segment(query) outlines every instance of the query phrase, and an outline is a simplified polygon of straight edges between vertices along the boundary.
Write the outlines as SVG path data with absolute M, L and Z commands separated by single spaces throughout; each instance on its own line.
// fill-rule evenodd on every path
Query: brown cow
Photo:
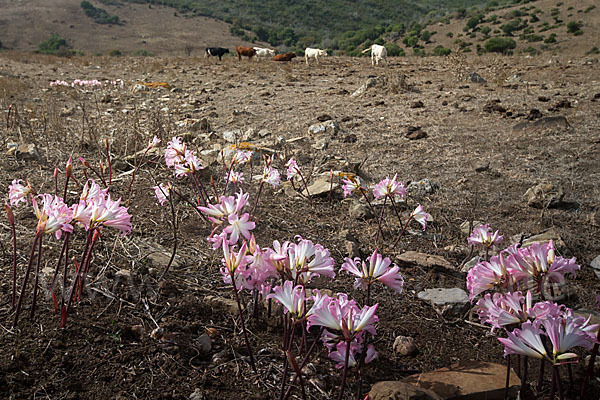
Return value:
M 241 46 L 237 46 L 236 48 L 236 52 L 238 56 L 238 60 L 241 61 L 242 55 L 248 57 L 250 61 L 255 54 L 256 56 L 256 51 L 254 48 L 250 48 Z
M 295 53 L 288 53 L 284 54 L 279 54 L 274 56 L 273 59 L 275 61 L 285 61 L 285 62 L 293 60 L 291 59 L 295 57 L 296 57 Z

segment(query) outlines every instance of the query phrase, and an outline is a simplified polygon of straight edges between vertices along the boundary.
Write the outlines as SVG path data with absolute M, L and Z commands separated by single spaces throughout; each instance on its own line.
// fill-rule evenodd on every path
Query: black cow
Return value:
M 217 56 L 220 61 L 224 54 L 229 53 L 229 49 L 220 47 L 209 47 L 205 49 L 205 57 L 213 56 Z

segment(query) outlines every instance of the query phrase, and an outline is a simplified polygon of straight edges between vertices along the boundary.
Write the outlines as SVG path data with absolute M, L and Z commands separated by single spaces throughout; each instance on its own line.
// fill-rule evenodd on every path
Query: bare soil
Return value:
M 58 58 L 8 52 L 0 53 L 0 107 L 5 115 L 11 104 L 18 114 L 0 128 L 3 152 L 10 143 L 35 143 L 41 159 L 25 160 L 8 154 L 0 159 L 0 180 L 6 189 L 13 179 L 29 179 L 39 192 L 54 191 L 52 176 L 55 165 L 62 171 L 68 156 L 83 157 L 96 167 L 103 157 L 104 139 L 109 139 L 114 170 L 112 195 L 126 198 L 133 160 L 126 158 L 145 147 L 154 134 L 165 142 L 178 135 L 199 151 L 230 146 L 222 138 L 223 131 L 255 129 L 250 141 L 275 151 L 278 168 L 292 155 L 311 177 L 331 170 L 356 171 L 369 185 L 395 173 L 403 183 L 428 179 L 439 185 L 435 192 L 411 196 L 401 211 L 404 217 L 420 202 L 434 219 L 424 233 L 415 225 L 393 250 L 390 243 L 401 228 L 390 210 L 386 211 L 382 253 L 393 260 L 408 249 L 445 257 L 456 268 L 439 269 L 402 265 L 406 288 L 400 296 L 380 287 L 374 294 L 380 320 L 375 344 L 380 357 L 365 369 L 365 389 L 382 380 L 395 380 L 462 361 L 502 361 L 502 346 L 487 330 L 466 322 L 470 316 L 446 319 L 415 297 L 418 290 L 440 287 L 466 287 L 460 266 L 469 256 L 463 222 L 485 221 L 507 238 L 505 244 L 553 228 L 564 241 L 559 254 L 577 259 L 583 270 L 569 284 L 564 302 L 574 308 L 593 308 L 599 284 L 588 263 L 599 254 L 600 219 L 598 178 L 600 173 L 600 83 L 597 79 L 598 65 L 583 59 L 561 59 L 497 57 L 404 58 L 375 69 L 364 59 L 328 57 L 318 66 L 307 67 L 300 59 L 288 64 L 190 58 Z M 236 317 L 205 297 L 234 298 L 218 272 L 220 257 L 204 241 L 211 227 L 183 202 L 178 202 L 179 241 L 177 265 L 160 281 L 173 244 L 170 211 L 157 205 L 150 187 L 174 178 L 159 156 L 151 156 L 137 174 L 130 206 L 134 231 L 124 239 L 106 229 L 96 250 L 87 292 L 62 330 L 42 280 L 42 294 L 33 321 L 24 312 L 17 327 L 12 328 L 10 227 L 5 219 L 0 224 L 1 252 L 0 307 L 0 398 L 104 399 L 188 399 L 196 389 L 208 399 L 276 398 L 282 366 L 280 322 L 261 311 L 259 318 L 247 320 L 260 373 L 252 373 Z M 373 218 L 352 218 L 349 211 L 358 199 L 346 200 L 336 191 L 331 206 L 326 195 L 310 204 L 295 191 L 267 188 L 258 207 L 256 237 L 262 247 L 300 235 L 327 246 L 339 267 L 347 255 L 346 238 L 354 238 L 363 257 L 373 252 L 377 224 Z M 321 349 L 314 360 L 307 387 L 309 399 L 336 397 L 341 376 Z M 565 202 L 558 208 L 530 208 L 523 196 L 527 189 L 545 181 L 563 188 Z M 20 280 L 22 279 L 36 220 L 26 206 L 17 211 Z M 125 87 L 79 90 L 48 86 L 54 79 L 124 79 Z M 340 123 L 339 133 L 313 136 L 306 129 L 325 113 Z M 320 280 L 315 286 L 348 293 L 360 300 L 364 294 L 352 289 L 352 280 L 342 272 L 335 281 Z M 397 335 L 413 336 L 420 351 L 414 356 L 397 356 L 391 348 Z M 568 127 L 546 123 L 536 127 L 527 118 L 535 108 L 545 117 L 565 116 Z M 53 269 L 60 243 L 49 237 L 45 242 L 46 267 Z M 135 82 L 167 82 L 171 88 L 134 92 Z M 409 127 L 420 127 L 428 136 L 413 141 L 405 137 Z M 211 174 L 219 183 L 223 167 L 217 162 L 208 166 L 204 180 Z M 373 76 L 378 82 L 359 97 L 350 95 Z M 479 84 L 465 80 L 470 72 L 479 72 L 489 83 Z M 213 349 L 204 352 L 199 337 L 208 331 Z M 346 398 L 352 398 L 357 379 L 351 374 Z M 84 238 L 76 235 L 73 251 L 82 251 Z M 198 128 L 201 118 L 207 119 L 210 133 Z M 82 166 L 75 165 L 75 177 L 84 181 Z M 164 330 L 157 340 L 149 334 L 158 326 Z M 255 199 L 257 185 L 243 187 Z M 167 253 L 160 259 L 151 258 L 158 248 Z M 600 389 L 595 381 L 591 394 L 597 398 Z M 575 368 L 575 379 L 581 379 L 581 368 Z M 28 311 L 32 299 L 27 298 L 23 309 Z

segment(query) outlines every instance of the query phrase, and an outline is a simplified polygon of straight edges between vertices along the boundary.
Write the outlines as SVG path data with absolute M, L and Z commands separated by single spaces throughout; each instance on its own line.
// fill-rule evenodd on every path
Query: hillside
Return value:
M 240 45 L 252 44 L 230 34 L 228 23 L 205 17 L 186 18 L 180 15 L 172 8 L 164 6 L 124 3 L 118 6 L 105 5 L 100 2 L 92 2 L 96 6 L 105 9 L 109 14 L 118 16 L 121 25 L 98 24 L 85 15 L 80 5 L 81 0 L 47 0 L 43 1 L 27 0 L 0 0 L 0 41 L 5 48 L 21 51 L 34 51 L 39 43 L 45 40 L 54 33 L 66 39 L 72 49 L 80 50 L 89 55 L 100 53 L 105 54 L 111 50 L 118 50 L 125 54 L 145 51 L 157 55 L 200 55 L 204 47 L 217 45 L 231 48 Z
M 102 54 L 117 50 L 122 54 L 187 55 L 200 55 L 205 46 L 267 45 L 282 51 L 300 51 L 309 46 L 322 47 L 337 55 L 357 55 L 373 42 L 386 45 L 389 55 L 444 55 L 453 50 L 476 53 L 484 51 L 489 40 L 503 40 L 509 51 L 534 55 L 540 53 L 575 55 L 583 55 L 600 46 L 600 9 L 593 0 L 563 3 L 555 0 L 522 1 L 511 6 L 505 1 L 460 0 L 444 1 L 439 0 L 363 1 L 336 0 L 325 2 L 314 0 L 292 3 L 281 0 L 239 1 L 147 0 L 50 0 L 42 2 L 30 0 L 0 0 L 0 42 L 3 48 L 21 51 L 33 51 L 53 33 L 65 39 L 71 48 L 89 55 Z
M 490 38 L 501 37 L 514 40 L 516 45 L 512 52 L 535 55 L 540 53 L 553 54 L 561 54 L 569 56 L 581 56 L 600 46 L 600 8 L 596 0 L 583 0 L 575 2 L 562 2 L 554 0 L 540 0 L 508 7 L 501 6 L 480 10 L 472 10 L 465 15 L 448 18 L 422 28 L 431 32 L 435 32 L 427 43 L 420 39 L 414 48 L 406 45 L 406 36 L 395 42 L 404 48 L 408 56 L 423 51 L 427 54 L 433 54 L 436 47 L 441 47 L 475 53 L 485 48 L 485 44 Z

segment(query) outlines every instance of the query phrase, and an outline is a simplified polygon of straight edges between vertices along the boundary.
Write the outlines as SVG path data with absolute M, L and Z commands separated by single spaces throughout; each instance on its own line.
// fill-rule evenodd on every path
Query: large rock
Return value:
M 431 304 L 435 311 L 440 315 L 446 317 L 460 317 L 465 313 L 469 306 L 468 296 L 466 292 L 459 288 L 435 288 L 431 289 L 427 289 L 417 294 L 418 298 Z
M 506 376 L 506 366 L 499 364 L 473 361 L 454 365 L 429 372 L 409 376 L 402 381 L 419 387 L 431 390 L 444 400 L 477 400 L 481 399 L 490 400 L 499 400 L 504 399 Z M 515 397 L 521 382 L 511 369 L 509 381 L 509 397 Z
M 552 240 L 556 249 L 560 250 L 565 248 L 566 246 L 564 242 L 558 232 L 553 228 L 548 229 L 539 234 L 527 237 L 522 241 L 522 246 L 527 247 L 535 243 L 546 243 Z
M 442 257 L 437 255 L 433 255 L 414 251 L 408 251 L 398 256 L 397 263 L 402 265 L 409 266 L 419 266 L 425 268 L 437 268 L 448 269 L 453 270 L 454 268 L 452 264 Z
M 439 400 L 443 399 L 433 391 L 400 381 L 382 381 L 375 384 L 371 389 L 368 395 L 369 400 Z
M 335 182 L 331 183 L 329 176 L 323 176 L 318 176 L 308 187 L 308 191 L 311 197 L 323 196 L 328 195 L 330 191 L 335 191 L 336 188 L 339 187 L 339 184 Z M 302 194 L 306 196 L 307 195 L 305 187 L 304 189 L 303 187 Z

